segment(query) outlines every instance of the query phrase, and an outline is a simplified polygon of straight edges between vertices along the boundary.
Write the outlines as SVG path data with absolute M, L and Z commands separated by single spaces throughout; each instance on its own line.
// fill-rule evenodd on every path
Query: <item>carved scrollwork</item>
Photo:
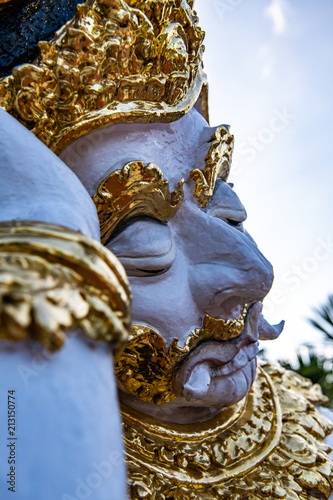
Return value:
M 170 193 L 168 180 L 164 179 L 162 171 L 155 165 L 151 163 L 145 165 L 140 161 L 134 161 L 126 164 L 122 169 L 114 171 L 101 182 L 97 188 L 97 192 L 92 198 L 96 206 L 100 223 L 101 241 L 105 244 L 115 229 L 120 223 L 125 222 L 130 218 L 141 216 L 147 216 L 162 221 L 167 221 L 176 213 L 180 206 L 184 197 L 183 188 L 184 179 L 179 182 L 176 190 Z
M 206 422 L 187 425 L 177 425 L 162 422 L 152 417 L 143 416 L 127 407 L 123 407 L 124 431 L 132 500 L 146 499 L 155 500 L 207 500 L 256 499 L 293 500 L 319 498 L 328 500 L 332 485 L 333 460 L 328 456 L 329 447 L 322 442 L 332 430 L 332 424 L 316 410 L 312 403 L 323 404 L 324 398 L 310 382 L 277 366 L 267 364 L 258 369 L 257 377 L 248 395 L 243 401 L 223 410 L 219 415 Z
M 193 191 L 194 195 L 197 200 L 199 205 L 206 208 L 212 196 L 217 178 L 227 181 L 231 166 L 232 156 L 234 145 L 234 136 L 231 135 L 226 127 L 220 126 L 215 131 L 211 138 L 211 144 L 207 155 L 205 159 L 205 165 L 203 169 L 193 169 L 190 173 L 190 178 L 194 181 L 195 185 Z

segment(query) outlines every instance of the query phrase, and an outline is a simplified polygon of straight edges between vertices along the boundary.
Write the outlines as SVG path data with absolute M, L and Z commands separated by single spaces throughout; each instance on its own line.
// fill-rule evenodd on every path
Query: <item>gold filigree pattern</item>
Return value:
M 206 208 L 212 196 L 217 178 L 221 178 L 223 181 L 227 181 L 230 170 L 234 145 L 234 137 L 230 135 L 228 129 L 223 126 L 219 126 L 215 131 L 211 139 L 211 143 L 209 151 L 205 159 L 205 166 L 203 170 L 198 169 L 194 169 L 190 172 L 190 176 L 195 184 L 194 190 L 193 192 L 199 204 L 204 208 Z
M 13 69 L 12 75 L 0 80 L 0 107 L 9 112 L 28 128 L 54 152 L 59 153 L 72 141 L 92 131 L 114 123 L 171 121 L 180 118 L 194 105 L 199 97 L 205 78 L 202 71 L 203 33 L 197 25 L 197 17 L 192 9 L 192 2 L 168 0 L 89 0 L 84 4 L 78 5 L 75 17 L 58 31 L 52 42 L 39 42 L 40 54 L 34 64 L 24 64 Z
M 163 337 L 148 326 L 132 324 L 130 338 L 123 351 L 115 358 L 115 369 L 117 378 L 128 392 L 144 402 L 153 402 L 159 405 L 169 402 L 177 398 L 173 386 L 173 380 L 175 372 L 183 360 L 199 343 L 205 340 L 229 340 L 238 336 L 243 330 L 247 309 L 245 305 L 239 318 L 232 320 L 215 319 L 207 315 L 204 319 L 202 328 L 193 330 L 187 338 L 183 348 L 178 346 L 178 338 L 174 338 L 167 349 Z
M 155 165 L 151 163 L 145 165 L 139 161 L 134 161 L 126 164 L 122 169 L 114 171 L 101 182 L 98 187 L 97 192 L 92 198 L 96 206 L 100 222 L 101 240 L 104 245 L 107 242 L 115 229 L 119 224 L 125 222 L 130 218 L 141 216 L 148 216 L 163 221 L 167 221 L 176 213 L 180 206 L 184 196 L 183 189 L 183 178 L 178 184 L 177 189 L 170 194 L 168 181 L 164 179 L 162 171 Z
M 277 366 L 266 365 L 258 369 L 257 377 L 249 393 L 243 401 L 222 411 L 218 416 L 206 422 L 189 425 L 179 425 L 162 422 L 123 406 L 122 410 L 130 487 L 132 500 L 146 499 L 153 500 L 256 500 L 260 499 L 293 500 L 328 499 L 333 486 L 332 478 L 333 463 L 328 454 L 330 449 L 322 441 L 333 429 L 332 424 L 316 410 L 307 397 L 311 393 L 312 401 L 321 404 L 323 400 L 318 391 L 311 388 L 311 383 Z
M 19 341 L 30 338 L 39 341 L 50 351 L 56 351 L 62 347 L 66 337 L 65 332 L 79 326 L 85 335 L 91 339 L 112 342 L 119 346 L 127 339 L 130 322 L 130 304 L 131 296 L 126 274 L 115 256 L 100 244 L 89 238 L 63 227 L 41 223 L 24 222 L 0 223 L 0 340 Z

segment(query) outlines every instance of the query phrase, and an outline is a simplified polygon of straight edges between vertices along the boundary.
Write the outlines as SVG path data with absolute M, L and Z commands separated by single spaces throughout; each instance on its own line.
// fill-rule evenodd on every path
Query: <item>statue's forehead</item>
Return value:
M 202 168 L 210 145 L 209 141 L 214 130 L 207 123 L 196 110 L 192 110 L 177 122 L 168 123 L 136 124 L 117 125 L 91 134 L 78 140 L 70 146 L 62 153 L 61 157 L 80 179 L 90 194 L 95 194 L 100 182 L 113 171 L 121 168 L 130 161 L 140 161 L 153 163 L 159 166 L 168 180 L 173 190 L 181 178 L 187 179 L 192 168 Z
M 193 194 L 197 202 L 202 208 L 206 208 L 212 196 L 217 178 L 227 180 L 229 172 L 233 147 L 233 138 L 226 127 L 222 126 L 211 129 L 197 111 L 193 110 L 187 115 L 176 122 L 168 124 L 133 125 L 115 126 L 108 130 L 93 134 L 79 140 L 65 151 L 62 158 L 75 172 L 93 197 L 99 215 L 102 241 L 106 242 L 120 224 L 134 217 L 147 216 L 163 221 L 170 219 L 180 207 L 184 196 L 183 183 L 191 178 L 194 183 Z
M 171 192 L 169 182 L 164 176 L 162 170 L 156 165 L 152 163 L 145 164 L 140 161 L 129 161 L 120 169 L 116 169 L 100 182 L 97 188 L 97 192 L 92 197 L 97 209 L 100 223 L 101 241 L 106 244 L 119 226 L 133 218 L 142 217 L 149 217 L 164 222 L 173 217 L 180 207 L 184 198 L 183 184 L 185 179 L 180 179 L 177 184 L 177 188 Z M 225 150 L 226 142 L 230 137 L 226 129 L 218 128 L 214 134 L 212 143 L 205 161 L 205 167 L 201 169 L 191 169 L 189 176 L 194 182 L 193 196 L 202 208 L 206 208 L 212 196 L 217 178 L 228 174 L 230 145 L 226 146 L 227 153 L 218 161 L 216 150 Z M 221 142 L 218 137 L 222 136 Z

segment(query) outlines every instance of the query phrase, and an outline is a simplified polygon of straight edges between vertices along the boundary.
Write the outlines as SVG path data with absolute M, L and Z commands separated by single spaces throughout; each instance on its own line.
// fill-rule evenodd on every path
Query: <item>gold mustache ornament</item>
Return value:
M 181 362 L 202 342 L 206 340 L 226 341 L 238 337 L 244 329 L 244 322 L 248 306 L 244 305 L 241 315 L 234 320 L 215 319 L 206 314 L 203 323 L 203 327 L 193 330 L 187 338 L 183 347 L 178 347 L 178 338 L 174 338 L 167 349 L 165 341 L 161 335 L 148 326 L 132 324 L 129 340 L 124 348 L 115 358 L 115 370 L 117 378 L 125 389 L 139 400 L 146 402 L 152 402 L 159 405 L 175 400 L 177 396 L 173 389 L 173 381 L 174 375 Z

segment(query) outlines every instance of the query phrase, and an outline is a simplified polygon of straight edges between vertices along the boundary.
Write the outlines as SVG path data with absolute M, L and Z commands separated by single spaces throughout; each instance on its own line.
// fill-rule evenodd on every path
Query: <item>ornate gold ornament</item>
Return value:
M 127 340 L 130 323 L 130 307 L 131 295 L 126 275 L 119 261 L 99 243 L 83 235 L 60 226 L 34 222 L 12 222 L 0 223 L 0 340 L 19 341 L 30 338 L 41 342 L 48 350 L 53 351 L 60 349 L 66 338 L 65 333 L 75 327 L 80 327 L 89 339 L 113 342 L 118 346 Z
M 170 194 L 168 181 L 164 179 L 162 171 L 155 165 L 151 163 L 145 165 L 140 161 L 133 161 L 126 164 L 122 169 L 114 171 L 101 182 L 97 189 L 97 194 L 93 195 L 92 198 L 96 206 L 100 222 L 101 240 L 104 245 L 107 242 L 113 232 L 118 225 L 125 222 L 131 218 L 141 216 L 147 216 L 162 221 L 167 221 L 176 213 L 180 206 L 184 196 L 183 189 L 184 180 L 179 181 L 177 189 Z
M 203 32 L 197 25 L 198 20 L 190 0 L 89 0 L 84 4 L 78 5 L 76 16 L 58 31 L 52 41 L 39 43 L 40 55 L 34 64 L 24 64 L 13 69 L 12 75 L 0 80 L 0 107 L 9 112 L 29 129 L 53 151 L 58 154 L 72 141 L 92 131 L 115 123 L 152 122 L 164 122 L 176 120 L 189 111 L 199 98 L 202 89 L 207 93 L 206 78 L 202 70 Z M 204 95 L 203 108 L 207 110 L 207 99 Z
M 230 170 L 234 145 L 234 136 L 231 135 L 226 127 L 220 126 L 215 131 L 211 139 L 211 145 L 208 153 L 205 159 L 205 166 L 203 170 L 198 169 L 194 169 L 190 172 L 190 176 L 195 184 L 194 190 L 193 192 L 199 204 L 204 208 L 206 208 L 212 196 L 217 178 L 221 178 L 223 181 L 227 181 Z
M 247 311 L 247 307 L 245 305 L 239 318 L 232 320 L 215 319 L 206 314 L 203 323 L 203 327 L 194 330 L 187 338 L 183 348 L 178 346 L 178 338 L 174 338 L 167 349 L 165 341 L 161 335 L 149 327 L 142 325 L 132 324 L 130 338 L 122 352 L 115 358 L 115 370 L 117 378 L 128 392 L 144 402 L 153 402 L 158 405 L 172 401 L 178 397 L 173 388 L 173 380 L 175 372 L 183 360 L 199 343 L 205 340 L 216 340 L 220 341 L 229 340 L 240 335 L 244 328 L 244 321 Z
M 254 500 L 260 499 L 289 500 L 328 499 L 333 486 L 333 463 L 328 454 L 330 448 L 322 442 L 332 430 L 333 425 L 315 409 L 314 405 L 322 404 L 325 400 L 319 390 L 307 380 L 278 366 L 266 365 L 258 369 L 257 378 L 245 399 L 233 406 L 225 409 L 216 417 L 206 422 L 187 425 L 181 425 L 166 423 L 123 406 L 122 411 L 129 478 L 132 500 L 146 499 L 153 500 Z
M 107 242 L 117 226 L 133 217 L 146 216 L 162 221 L 166 221 L 173 217 L 178 210 L 184 197 L 183 188 L 184 178 L 178 182 L 177 189 L 170 194 L 168 181 L 163 178 L 163 174 L 159 167 L 151 163 L 145 166 L 142 161 L 133 161 L 126 164 L 122 169 L 114 171 L 99 184 L 97 192 L 92 198 L 96 206 L 100 222 L 101 240 L 103 244 Z M 203 170 L 195 169 L 190 172 L 190 177 L 195 183 L 193 195 L 204 209 L 208 204 L 212 196 L 217 178 L 226 181 L 230 171 L 234 142 L 234 138 L 223 125 L 216 128 L 211 140 L 211 144 L 205 160 L 205 166 Z

